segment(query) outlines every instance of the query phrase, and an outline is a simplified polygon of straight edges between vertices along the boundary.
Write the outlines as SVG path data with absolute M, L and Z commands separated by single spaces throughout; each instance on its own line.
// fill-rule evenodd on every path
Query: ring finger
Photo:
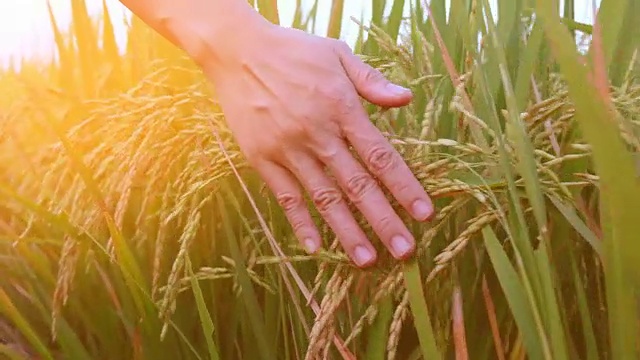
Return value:
M 324 171 L 321 163 L 303 151 L 289 153 L 288 167 L 299 180 L 310 195 L 313 202 L 320 213 L 339 239 L 344 249 L 352 260 L 360 267 L 365 267 L 374 263 L 377 257 L 375 250 L 358 224 L 351 213 L 339 187 L 330 179 Z
M 303 199 L 303 195 L 300 186 L 293 175 L 286 169 L 275 163 L 266 161 L 257 167 L 257 169 L 275 196 L 278 203 L 283 210 L 297 238 L 309 253 L 314 253 L 322 246 L 321 238 Z
M 321 159 L 329 168 L 351 200 L 363 214 L 376 233 L 396 259 L 405 259 L 411 255 L 415 247 L 415 240 L 387 199 L 379 185 L 371 175 L 349 151 L 346 143 L 342 140 L 337 140 L 331 147 L 330 152 L 318 151 Z

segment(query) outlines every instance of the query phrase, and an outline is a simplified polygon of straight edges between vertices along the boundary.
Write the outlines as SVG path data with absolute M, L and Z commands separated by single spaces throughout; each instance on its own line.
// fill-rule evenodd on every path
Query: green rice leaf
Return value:
M 410 306 L 415 322 L 415 326 L 417 331 L 422 353 L 425 358 L 434 359 L 441 359 L 440 353 L 437 347 L 428 308 L 426 303 L 420 275 L 420 270 L 417 262 L 413 259 L 404 265 L 404 277 L 409 297 Z
M 518 274 L 511 264 L 507 256 L 491 228 L 486 226 L 482 231 L 485 245 L 495 272 L 505 296 L 512 314 L 515 320 L 524 343 L 528 356 L 533 359 L 553 359 L 550 350 L 545 348 L 538 332 L 534 316 L 527 297 L 524 287 L 518 278 Z

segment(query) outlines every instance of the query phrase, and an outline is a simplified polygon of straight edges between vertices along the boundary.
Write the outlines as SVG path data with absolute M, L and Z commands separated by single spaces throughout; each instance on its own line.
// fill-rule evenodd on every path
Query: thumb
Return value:
M 348 76 L 354 85 L 358 93 L 364 98 L 374 104 L 385 107 L 397 107 L 407 105 L 412 99 L 412 94 L 410 90 L 401 86 L 394 84 L 386 79 L 381 72 L 365 63 L 356 55 L 352 52 L 348 45 L 341 43 L 338 47 L 338 53 L 342 64 Z

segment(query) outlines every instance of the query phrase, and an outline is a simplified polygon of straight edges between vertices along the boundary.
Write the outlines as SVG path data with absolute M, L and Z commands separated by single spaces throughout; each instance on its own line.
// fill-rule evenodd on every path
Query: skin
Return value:
M 305 192 L 309 195 L 318 211 L 337 236 L 346 252 L 357 266 L 366 267 L 375 263 L 378 254 L 348 208 L 347 199 L 353 202 L 394 257 L 400 260 L 410 257 L 415 249 L 415 240 L 389 203 L 375 180 L 379 180 L 417 221 L 428 221 L 434 214 L 432 201 L 407 166 L 403 159 L 370 121 L 359 98 L 384 107 L 401 107 L 411 102 L 412 94 L 409 90 L 391 83 L 379 72 L 361 61 L 344 42 L 274 25 L 263 18 L 244 0 L 185 0 L 178 2 L 167 0 L 120 0 L 136 15 L 191 56 L 215 86 L 229 127 L 249 163 L 259 174 L 274 194 L 285 213 L 298 239 L 309 253 L 315 253 L 323 244 L 304 201 Z M 355 158 L 349 150 L 350 146 L 358 154 Z

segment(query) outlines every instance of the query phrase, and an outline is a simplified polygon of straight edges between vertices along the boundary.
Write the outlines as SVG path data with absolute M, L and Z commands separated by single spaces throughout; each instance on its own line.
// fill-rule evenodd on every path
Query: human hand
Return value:
M 297 237 L 310 254 L 321 248 L 321 237 L 305 204 L 303 190 L 309 194 L 319 212 L 335 233 L 346 252 L 357 266 L 365 267 L 374 263 L 378 255 L 349 209 L 344 195 L 355 204 L 395 259 L 406 259 L 415 251 L 415 240 L 388 201 L 374 178 L 379 179 L 396 199 L 416 220 L 425 221 L 433 215 L 433 204 L 400 155 L 370 121 L 360 102 L 359 95 L 371 102 L 384 107 L 396 107 L 408 104 L 412 98 L 411 91 L 388 82 L 381 73 L 365 64 L 343 42 L 265 23 L 249 25 L 255 28 L 236 35 L 212 61 L 209 67 L 205 61 L 202 68 L 214 84 L 229 127 L 250 165 L 255 168 L 282 206 Z M 352 156 L 349 146 L 354 148 L 362 162 Z M 333 182 L 325 169 L 337 179 Z

